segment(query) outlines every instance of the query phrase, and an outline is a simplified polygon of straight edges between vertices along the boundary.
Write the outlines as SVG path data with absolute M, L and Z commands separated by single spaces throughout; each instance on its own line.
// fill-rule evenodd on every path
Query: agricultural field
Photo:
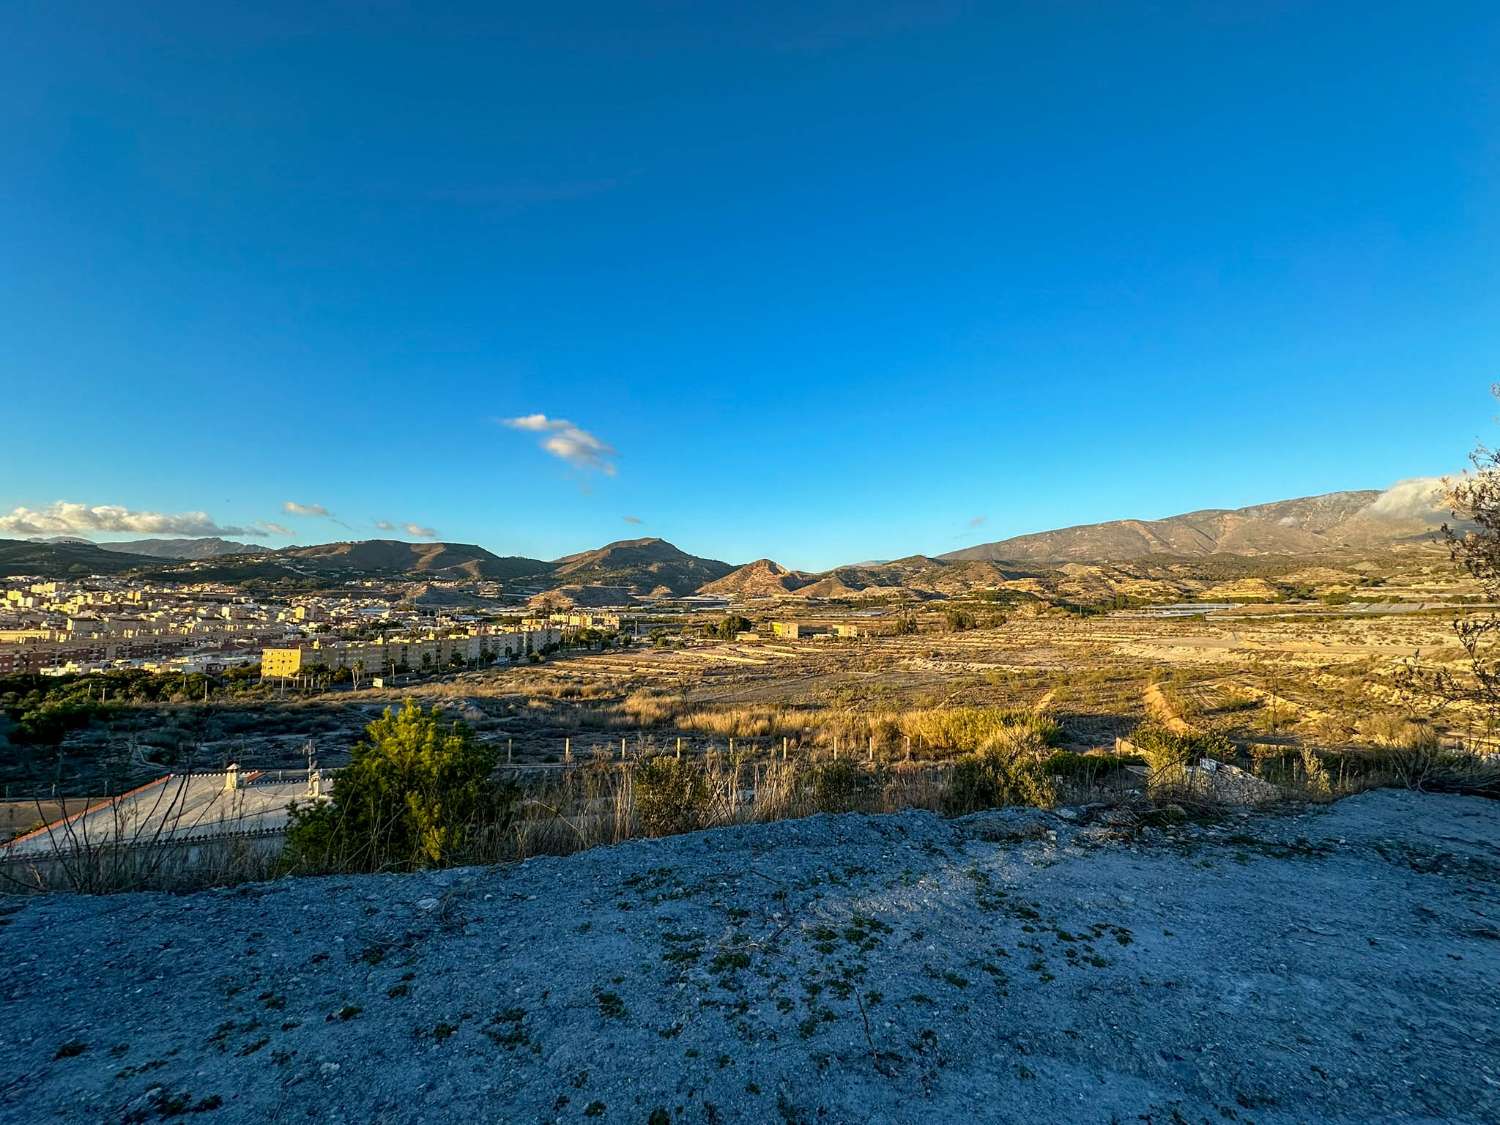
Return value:
M 166 769 L 221 768 L 228 760 L 265 771 L 305 766 L 310 752 L 322 766 L 338 767 L 371 718 L 410 697 L 468 723 L 517 770 L 554 768 L 604 755 L 634 758 L 653 751 L 733 753 L 752 758 L 848 758 L 869 764 L 940 760 L 974 748 L 968 735 L 943 728 L 945 713 L 974 709 L 1044 711 L 1058 726 L 1051 743 L 1076 753 L 1109 751 L 1147 719 L 1225 735 L 1247 755 L 1264 747 L 1342 749 L 1382 742 L 1435 712 L 1431 733 L 1448 739 L 1480 738 L 1476 718 L 1424 699 L 1406 682 L 1414 657 L 1425 667 L 1451 666 L 1461 655 L 1452 633 L 1452 609 L 1434 606 L 1406 612 L 1312 606 L 1238 606 L 1188 618 L 1128 610 L 1087 617 L 1056 611 L 1014 615 L 994 627 L 948 632 L 939 619 L 922 619 L 915 635 L 836 639 L 709 641 L 681 636 L 668 645 L 564 652 L 542 663 L 472 670 L 396 688 L 273 697 L 162 701 L 116 709 L 69 733 L 57 749 L 11 747 L 4 781 L 16 791 L 41 782 L 75 794 L 140 782 Z
M 783 738 L 794 750 L 869 754 L 872 739 L 876 758 L 929 757 L 951 748 L 925 739 L 913 715 L 959 708 L 1028 708 L 1049 711 L 1060 723 L 1060 745 L 1073 750 L 1105 749 L 1164 706 L 1185 722 L 1223 730 L 1240 740 L 1295 739 L 1331 746 L 1359 740 L 1362 722 L 1422 705 L 1402 696 L 1403 675 L 1417 653 L 1426 664 L 1448 664 L 1461 655 L 1442 612 L 1377 616 L 1238 615 L 1192 619 L 1044 615 L 975 631 L 796 642 L 759 642 L 568 656 L 537 666 L 461 675 L 446 683 L 412 689 L 422 701 L 452 707 L 490 738 L 505 739 L 517 764 L 559 761 L 568 738 L 573 753 L 645 744 L 709 748 L 780 752 Z M 1442 728 L 1455 737 L 1471 733 L 1457 715 Z

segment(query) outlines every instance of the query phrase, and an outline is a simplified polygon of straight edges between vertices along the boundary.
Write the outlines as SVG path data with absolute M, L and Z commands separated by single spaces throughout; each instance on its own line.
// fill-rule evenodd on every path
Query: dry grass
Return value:
M 824 811 L 950 810 L 976 801 L 954 799 L 956 763 L 979 756 L 997 765 L 990 801 L 1116 801 L 1133 792 L 1141 802 L 1192 797 L 1174 782 L 1204 753 L 1241 766 L 1297 799 L 1328 800 L 1374 785 L 1471 786 L 1487 784 L 1475 758 L 1453 757 L 1451 711 L 1432 724 L 1412 720 L 1395 690 L 1395 662 L 1416 647 L 1433 652 L 1447 624 L 1440 620 L 1281 621 L 1269 618 L 1226 623 L 1093 619 L 1017 620 L 1004 629 L 862 642 L 829 649 L 806 645 L 791 658 L 713 665 L 706 647 L 668 666 L 649 653 L 627 662 L 620 654 L 488 671 L 386 692 L 361 692 L 278 706 L 308 724 L 405 693 L 451 704 L 524 767 L 559 762 L 570 737 L 572 766 L 535 771 L 515 817 L 480 830 L 466 862 L 499 862 L 541 852 L 563 853 L 661 831 L 772 820 Z M 1169 710 L 1213 743 L 1150 744 L 1141 759 L 1099 750 L 1135 729 L 1145 710 L 1142 683 L 1158 667 L 1155 683 Z M 668 766 L 641 788 L 643 761 L 674 752 L 680 737 L 690 752 L 682 767 Z M 317 747 L 334 765 L 344 738 L 332 732 Z M 1044 693 L 1050 705 L 1039 714 L 1031 709 Z M 628 761 L 618 752 L 621 735 L 628 736 Z M 609 750 L 587 761 L 589 745 Z

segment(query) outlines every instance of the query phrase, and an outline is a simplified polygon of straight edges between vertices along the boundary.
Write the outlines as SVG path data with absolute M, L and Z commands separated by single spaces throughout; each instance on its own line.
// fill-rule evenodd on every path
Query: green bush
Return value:
M 94 720 L 108 713 L 108 706 L 75 699 L 48 700 L 39 706 L 20 712 L 16 719 L 16 740 L 50 747 L 59 745 L 68 732 L 87 726 Z
M 1192 770 L 1206 757 L 1231 764 L 1237 756 L 1235 748 L 1225 735 L 1215 732 L 1176 732 L 1156 723 L 1146 723 L 1137 728 L 1131 739 L 1145 760 L 1150 772 L 1147 781 L 1147 790 L 1155 800 L 1184 800 L 1201 796 L 1203 786 L 1200 778 Z
M 297 870 L 328 871 L 410 870 L 484 858 L 476 849 L 507 827 L 514 805 L 514 791 L 489 779 L 496 764 L 496 750 L 477 743 L 466 724 L 444 722 L 436 708 L 426 712 L 410 699 L 399 713 L 388 709 L 367 727 L 367 738 L 353 747 L 350 764 L 337 775 L 329 801 L 293 807 L 285 854 L 286 865 Z
M 1036 754 L 1026 750 L 1016 750 L 998 740 L 988 743 L 982 750 L 960 757 L 954 766 L 945 800 L 945 810 L 952 816 L 985 809 L 1014 805 L 1049 807 L 1057 803 L 1058 796 L 1055 781 Z
M 1168 773 L 1196 765 L 1205 757 L 1231 762 L 1236 756 L 1235 748 L 1228 738 L 1216 732 L 1200 733 L 1178 733 L 1156 723 L 1144 723 L 1131 734 L 1131 740 L 1154 773 Z
M 800 776 L 799 781 L 804 806 L 816 812 L 834 813 L 852 811 L 861 806 L 863 796 L 879 787 L 878 780 L 849 759 L 836 759 L 813 764 Z
M 698 764 L 664 755 L 646 758 L 636 766 L 633 778 L 633 801 L 638 824 L 646 835 L 656 837 L 693 831 L 703 826 L 708 819 L 710 794 L 706 776 Z
M 1139 755 L 1110 753 L 1080 753 L 1069 751 L 1057 751 L 1042 761 L 1042 769 L 1049 775 L 1071 785 L 1087 787 L 1115 781 L 1131 767 L 1145 765 L 1145 759 Z
M 739 633 L 751 631 L 754 626 L 750 620 L 740 615 L 728 614 L 715 625 L 708 626 L 706 631 L 711 636 L 726 640 L 733 640 Z
M 953 707 L 910 711 L 899 716 L 898 722 L 901 733 L 928 750 L 977 750 L 998 739 L 1005 739 L 1011 746 L 1038 748 L 1054 744 L 1061 736 L 1060 726 L 1050 714 L 1023 709 L 1009 709 L 994 707 Z
M 1319 756 L 1324 768 L 1334 779 L 1355 784 L 1393 784 L 1414 789 L 1427 788 L 1436 778 L 1461 775 L 1479 764 L 1474 755 L 1466 751 L 1443 747 L 1430 727 L 1410 724 L 1402 733 L 1385 744 L 1366 748 L 1320 751 Z

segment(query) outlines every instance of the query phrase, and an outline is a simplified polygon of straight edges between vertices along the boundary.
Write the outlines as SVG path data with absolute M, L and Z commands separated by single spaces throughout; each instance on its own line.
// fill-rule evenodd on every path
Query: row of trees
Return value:
M 0 678 L 0 710 L 13 724 L 10 737 L 16 741 L 42 745 L 57 745 L 69 731 L 78 729 L 120 707 L 150 704 L 196 702 L 211 698 L 252 697 L 263 693 L 256 668 L 233 668 L 215 676 L 193 673 L 156 673 L 134 668 L 99 673 L 53 676 L 26 674 Z

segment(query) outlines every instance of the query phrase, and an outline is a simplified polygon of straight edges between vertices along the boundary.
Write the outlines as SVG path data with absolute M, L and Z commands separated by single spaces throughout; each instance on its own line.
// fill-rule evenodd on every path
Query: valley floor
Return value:
M 629 844 L 508 867 L 401 876 L 285 880 L 206 894 L 0 899 L 0 996 L 7 1018 L 0 1095 L 7 1121 L 272 1121 L 939 1122 L 952 1120 L 1082 1122 L 1494 1121 L 1500 1118 L 1500 802 L 1384 790 L 1304 813 L 1241 817 L 1224 826 L 1129 834 L 1085 814 L 1006 810 L 948 822 L 926 813 L 815 818 Z

